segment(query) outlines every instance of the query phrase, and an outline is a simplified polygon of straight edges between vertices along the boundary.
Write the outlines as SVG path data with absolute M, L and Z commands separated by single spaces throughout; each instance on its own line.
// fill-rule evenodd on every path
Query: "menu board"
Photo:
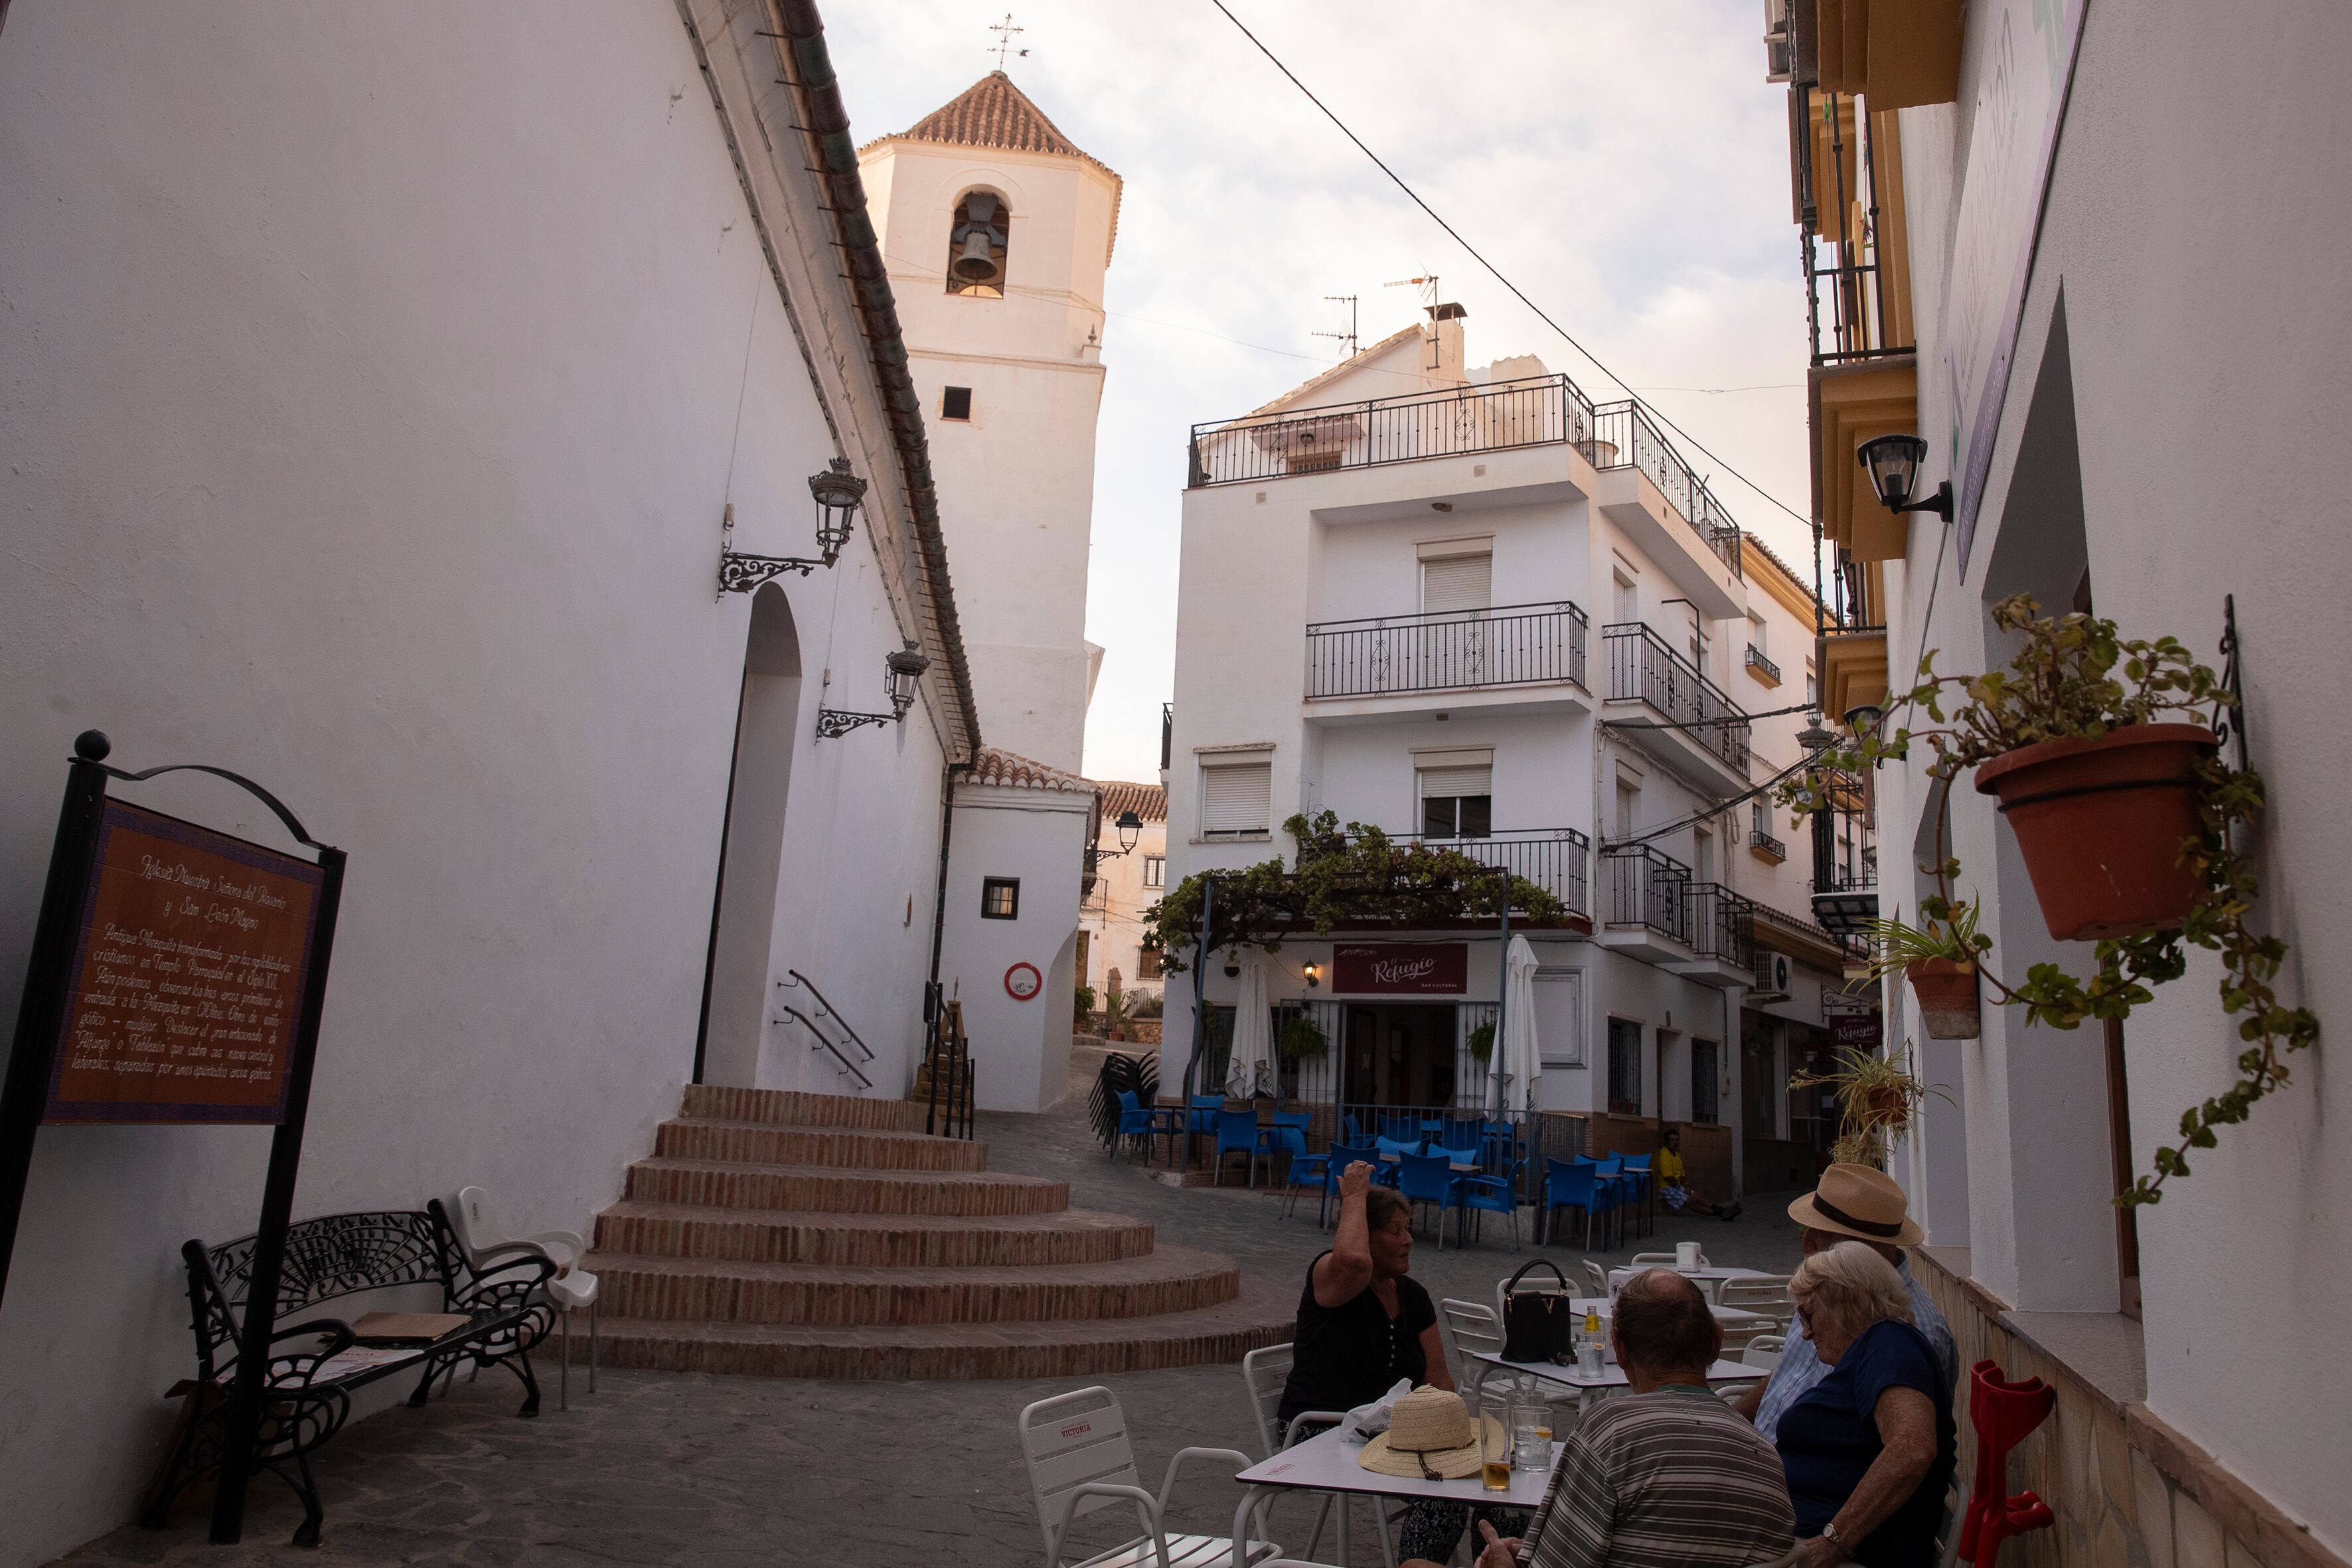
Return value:
M 44 1118 L 45 1122 L 278 1123 L 285 1117 L 290 1058 L 312 953 L 323 872 L 314 864 L 118 800 L 105 805 L 94 868 L 84 894 Z

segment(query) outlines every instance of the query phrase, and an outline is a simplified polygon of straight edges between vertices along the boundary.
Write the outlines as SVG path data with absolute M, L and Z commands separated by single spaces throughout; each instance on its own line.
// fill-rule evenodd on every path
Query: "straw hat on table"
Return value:
M 1924 1230 L 1907 1215 L 1907 1199 L 1899 1185 L 1882 1171 L 1862 1164 L 1834 1163 L 1823 1173 L 1815 1192 L 1795 1200 L 1788 1206 L 1791 1218 L 1805 1227 L 1877 1243 L 1903 1247 L 1916 1246 L 1924 1241 Z
M 1459 1479 L 1477 1473 L 1481 1465 L 1479 1432 L 1459 1394 L 1424 1384 L 1399 1399 L 1392 1410 L 1390 1429 L 1369 1441 L 1360 1460 L 1361 1468 L 1378 1473 L 1416 1479 Z M 1499 1424 L 1486 1416 L 1486 1426 L 1499 1432 Z

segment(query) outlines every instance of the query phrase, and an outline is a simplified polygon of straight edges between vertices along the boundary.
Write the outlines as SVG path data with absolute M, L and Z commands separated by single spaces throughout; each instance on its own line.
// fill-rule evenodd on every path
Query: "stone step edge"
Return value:
M 795 1090 L 761 1089 L 708 1085 L 685 1085 L 681 1096 L 681 1113 L 692 1115 L 695 1102 L 733 1102 L 757 1108 L 800 1107 L 821 1114 L 829 1112 L 836 1119 L 817 1124 L 856 1130 L 890 1130 L 920 1132 L 920 1120 L 905 1101 L 895 1098 L 828 1095 Z M 761 1121 L 769 1119 L 755 1115 L 750 1119 Z
M 985 1141 L 951 1139 L 917 1130 L 841 1126 L 682 1113 L 664 1119 L 657 1126 L 701 1127 L 874 1139 L 918 1146 L 936 1145 L 973 1151 L 984 1166 L 989 1146 Z
M 1239 1275 L 1239 1265 L 1231 1257 L 1188 1247 L 1157 1246 L 1150 1252 L 1123 1258 L 1084 1263 L 895 1267 L 877 1265 L 775 1263 L 590 1251 L 580 1267 L 600 1278 L 624 1272 L 688 1274 L 770 1282 L 808 1281 L 852 1286 L 884 1285 L 898 1287 L 1028 1285 L 1066 1282 L 1125 1284 L 1148 1279 L 1229 1272 Z
M 911 1183 L 930 1185 L 961 1183 L 977 1186 L 1059 1188 L 1066 1192 L 1068 1184 L 1053 1178 L 995 1171 L 933 1171 L 905 1168 L 789 1164 L 709 1159 L 701 1156 L 654 1154 L 630 1161 L 630 1169 L 644 1168 L 711 1173 L 750 1173 L 772 1177 L 864 1181 L 882 1183 Z
M 600 1361 L 607 1367 L 709 1373 L 859 1381 L 1060 1378 L 1237 1362 L 1250 1351 L 1282 1342 L 1295 1332 L 1295 1303 L 1287 1289 L 1246 1276 L 1235 1299 L 1213 1307 L 1139 1318 L 1050 1323 L 830 1327 L 674 1323 L 613 1318 L 600 1323 Z M 570 1351 L 575 1365 L 586 1363 L 588 1337 L 575 1326 Z M 551 1362 L 562 1353 L 561 1341 L 552 1335 L 535 1349 Z
M 1063 1208 L 1035 1213 L 991 1215 L 959 1215 L 735 1208 L 624 1197 L 598 1211 L 596 1217 L 677 1220 L 685 1223 L 760 1225 L 803 1228 L 910 1229 L 921 1230 L 1107 1230 L 1125 1228 L 1154 1229 L 1150 1222 L 1104 1211 Z

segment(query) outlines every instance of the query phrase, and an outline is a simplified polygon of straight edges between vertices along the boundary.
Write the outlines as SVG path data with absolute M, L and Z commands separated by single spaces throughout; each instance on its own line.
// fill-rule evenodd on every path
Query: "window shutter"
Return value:
M 1491 763 L 1473 765 L 1423 767 L 1416 772 L 1423 799 L 1447 797 L 1491 795 Z
M 1460 612 L 1491 607 L 1492 553 L 1430 559 L 1423 562 L 1423 609 L 1424 613 Z
M 1271 762 L 1203 766 L 1202 830 L 1204 835 L 1258 833 L 1268 831 L 1271 788 Z

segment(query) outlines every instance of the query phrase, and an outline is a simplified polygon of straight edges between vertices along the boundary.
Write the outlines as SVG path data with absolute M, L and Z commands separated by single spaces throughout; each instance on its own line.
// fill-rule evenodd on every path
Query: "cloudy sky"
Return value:
M 1238 16 L 1438 211 L 1603 363 L 1729 465 L 1802 512 L 1806 496 L 1803 293 L 1790 206 L 1784 90 L 1764 83 L 1760 0 L 1225 0 Z M 1189 425 L 1245 412 L 1337 360 L 1346 311 L 1323 296 L 1356 294 L 1367 344 L 1415 318 L 1418 291 L 1387 282 L 1435 272 L 1444 297 L 1465 304 L 1470 363 L 1531 352 L 1601 401 L 1623 393 L 1533 315 L 1405 198 L 1206 0 L 1019 0 L 1013 77 L 1067 136 L 1124 177 L 1124 206 L 1108 288 L 1088 625 L 1108 652 L 1089 717 L 1086 768 L 1095 778 L 1155 778 L 1160 707 L 1171 689 L 1182 456 Z M 823 10 L 857 140 L 904 129 L 992 68 L 991 24 L 1013 0 L 832 0 Z M 1811 556 L 1803 525 L 1689 450 L 1738 521 L 1803 572 Z

